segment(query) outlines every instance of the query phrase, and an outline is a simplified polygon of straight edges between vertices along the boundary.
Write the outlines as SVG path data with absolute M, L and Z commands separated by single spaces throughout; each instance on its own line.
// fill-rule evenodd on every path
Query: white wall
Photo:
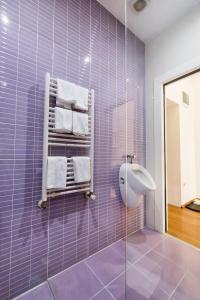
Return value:
M 180 156 L 181 154 L 181 203 L 182 205 L 197 197 L 196 186 L 196 176 L 195 155 L 195 151 L 194 128 L 194 121 L 192 118 L 193 114 L 194 113 L 190 111 L 190 107 L 187 107 L 183 106 L 182 108 L 181 115 L 181 151 Z
M 165 126 L 166 134 L 166 162 L 167 184 L 167 203 L 177 206 L 180 206 L 181 200 L 181 175 L 180 144 L 180 105 L 166 98 L 166 128 Z
M 195 130 L 194 134 L 195 142 L 195 152 L 196 170 L 196 183 L 197 197 L 200 198 L 200 74 L 199 76 L 194 82 L 195 95 L 196 103 L 194 114 Z
M 198 122 L 198 116 L 200 112 L 199 108 L 200 98 L 199 96 L 200 92 L 200 71 L 190 76 L 177 81 L 166 86 L 165 91 L 166 98 L 174 101 L 178 104 L 180 112 L 180 150 L 179 155 L 181 163 L 180 170 L 180 182 L 181 196 L 180 203 L 176 203 L 175 198 L 171 203 L 171 199 L 168 199 L 170 203 L 175 205 L 180 206 L 193 199 L 199 196 L 199 184 L 197 184 L 198 175 L 199 169 L 199 159 L 200 155 L 199 148 L 199 135 L 198 137 L 200 130 L 200 122 Z M 189 105 L 185 105 L 182 100 L 182 93 L 184 90 L 189 96 Z M 170 164 L 174 165 L 174 159 L 172 158 L 167 164 L 170 169 Z M 173 119 L 167 122 L 167 127 L 171 128 Z M 171 194 L 171 189 L 174 190 L 174 188 L 168 184 L 168 190 Z M 174 139 L 177 139 L 177 132 L 172 133 Z M 172 114 L 171 118 L 173 118 L 174 111 L 171 111 Z M 173 143 L 173 137 L 171 142 Z
M 146 148 L 147 152 L 146 159 L 146 166 L 153 176 L 155 175 L 155 162 L 156 158 L 154 154 L 155 153 L 154 130 L 154 80 L 166 73 L 200 56 L 200 5 L 194 9 L 192 13 L 171 27 L 156 38 L 146 45 L 146 142 L 147 140 Z M 147 213 L 146 218 L 147 225 L 154 227 L 155 213 L 155 203 L 153 193 L 152 195 L 147 197 L 146 209 Z M 163 202 L 163 199 L 159 200 Z

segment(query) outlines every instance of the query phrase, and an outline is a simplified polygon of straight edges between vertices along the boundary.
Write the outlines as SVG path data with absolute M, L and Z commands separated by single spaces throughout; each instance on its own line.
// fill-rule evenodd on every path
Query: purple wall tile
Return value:
M 0 133 L 1 137 L 0 152 L 0 299 L 8 300 L 42 282 L 48 277 L 59 272 L 121 238 L 128 232 L 132 232 L 143 227 L 144 221 L 144 209 L 143 202 L 137 210 L 130 209 L 127 213 L 127 222 L 124 208 L 120 196 L 118 184 L 118 172 L 126 151 L 126 126 L 125 122 L 127 118 L 129 140 L 128 151 L 136 154 L 139 163 L 145 164 L 144 113 L 144 45 L 131 33 L 127 32 L 127 49 L 125 49 L 125 27 L 118 21 L 96 1 L 86 0 L 15 0 L 0 2 L 1 13 L 8 18 L 7 24 L 0 22 Z M 94 202 L 86 203 L 82 194 L 61 197 L 50 201 L 47 210 L 41 210 L 36 206 L 41 194 L 42 153 L 43 110 L 45 75 L 48 71 L 53 76 L 69 80 L 95 90 L 95 190 L 97 198 Z M 92 60 L 88 64 L 84 61 L 87 56 Z M 66 151 L 64 155 L 71 155 L 71 151 Z M 127 65 L 125 65 L 125 55 L 127 55 Z M 126 117 L 126 107 L 129 113 Z M 52 153 L 56 153 L 52 147 Z

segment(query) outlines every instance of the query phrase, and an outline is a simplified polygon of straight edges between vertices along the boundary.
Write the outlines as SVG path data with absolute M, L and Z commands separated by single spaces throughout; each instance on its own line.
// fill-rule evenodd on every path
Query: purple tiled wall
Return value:
M 126 232 L 131 232 L 143 227 L 144 217 L 143 203 L 137 210 L 127 210 L 127 216 L 119 195 L 118 178 L 118 170 L 126 152 L 136 153 L 138 162 L 144 164 L 145 145 L 144 140 L 144 45 L 131 33 L 127 32 L 127 51 L 125 51 L 125 27 L 94 0 L 1 0 L 0 83 L 0 246 L 0 300 L 10 299 L 36 285 L 51 276 L 108 245 L 124 236 Z M 44 80 L 46 72 L 50 72 L 52 76 L 66 79 L 95 90 L 95 191 L 98 198 L 93 202 L 87 203 L 81 194 L 51 200 L 46 211 L 36 207 L 41 194 L 42 135 L 43 122 Z M 92 63 L 85 63 L 84 59 L 89 56 Z M 127 136 L 125 122 L 127 116 Z

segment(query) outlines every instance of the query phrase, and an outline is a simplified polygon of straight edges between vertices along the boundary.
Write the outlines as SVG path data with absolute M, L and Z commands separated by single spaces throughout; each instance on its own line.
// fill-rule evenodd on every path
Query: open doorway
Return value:
M 164 85 L 165 115 L 165 145 L 166 193 L 166 231 L 170 234 L 179 238 L 195 246 L 200 247 L 200 116 L 200 71 L 197 71 L 175 80 Z

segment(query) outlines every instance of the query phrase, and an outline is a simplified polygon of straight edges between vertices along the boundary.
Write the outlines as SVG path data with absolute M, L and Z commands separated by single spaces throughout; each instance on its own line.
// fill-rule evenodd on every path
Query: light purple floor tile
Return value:
M 126 273 L 126 275 L 124 274 L 119 277 L 108 286 L 108 288 L 115 298 L 117 300 L 147 300 L 145 299 L 152 300 L 166 300 L 168 299 L 168 295 L 163 291 L 157 287 L 157 285 L 148 280 L 143 274 L 139 272 L 132 266 Z
M 125 300 L 125 292 L 126 278 L 125 271 L 123 274 L 109 284 L 108 287 L 109 290 L 116 299 L 117 300 Z
M 124 240 L 120 240 L 114 243 L 109 247 L 114 247 L 115 251 L 119 253 L 119 255 L 122 255 L 120 256 L 125 257 L 126 255 L 126 242 Z
M 116 246 L 114 243 L 112 246 L 108 247 L 91 257 L 86 260 L 87 263 L 97 275 L 101 280 L 104 284 L 107 284 L 125 270 L 126 266 L 126 257 L 122 255 L 121 254 L 121 250 L 119 246 L 116 242 Z
M 185 277 L 181 283 L 178 287 L 173 295 L 172 299 L 177 300 L 199 300 L 200 298 L 200 280 L 199 276 L 198 278 L 188 273 Z
M 157 252 L 169 258 L 181 267 L 199 277 L 200 277 L 200 252 L 194 248 L 189 245 L 183 243 L 183 242 L 170 237 L 168 237 L 159 244 L 155 249 Z
M 85 263 L 82 262 L 53 277 L 49 279 L 49 283 L 54 296 L 56 300 L 66 300 L 70 299 L 77 300 L 87 300 L 91 298 L 103 287 L 90 270 Z
M 113 298 L 110 294 L 106 289 L 104 289 L 94 297 L 93 296 L 92 300 L 113 300 Z
M 18 297 L 17 300 L 48 300 L 52 300 L 54 299 L 50 289 L 48 283 L 46 283 L 46 282 L 42 284 L 26 293 Z
M 144 254 L 159 243 L 160 242 L 165 239 L 164 235 L 161 234 L 155 231 L 148 229 L 143 229 L 139 231 L 138 231 L 132 235 L 128 236 L 126 239 L 127 259 L 132 263 L 136 260 L 142 255 Z
M 133 243 L 132 242 L 131 237 L 127 240 L 126 247 L 126 256 L 127 262 L 132 263 L 133 263 L 141 257 L 148 251 L 152 248 L 146 244 L 143 245 L 138 247 Z
M 153 251 L 152 251 L 148 253 L 145 256 L 135 264 L 135 268 L 143 274 L 148 278 L 158 287 L 163 290 L 168 294 L 170 295 L 176 287 L 181 278 L 183 277 L 184 273 L 182 269 L 170 260 L 166 258 L 161 256 L 157 253 Z

